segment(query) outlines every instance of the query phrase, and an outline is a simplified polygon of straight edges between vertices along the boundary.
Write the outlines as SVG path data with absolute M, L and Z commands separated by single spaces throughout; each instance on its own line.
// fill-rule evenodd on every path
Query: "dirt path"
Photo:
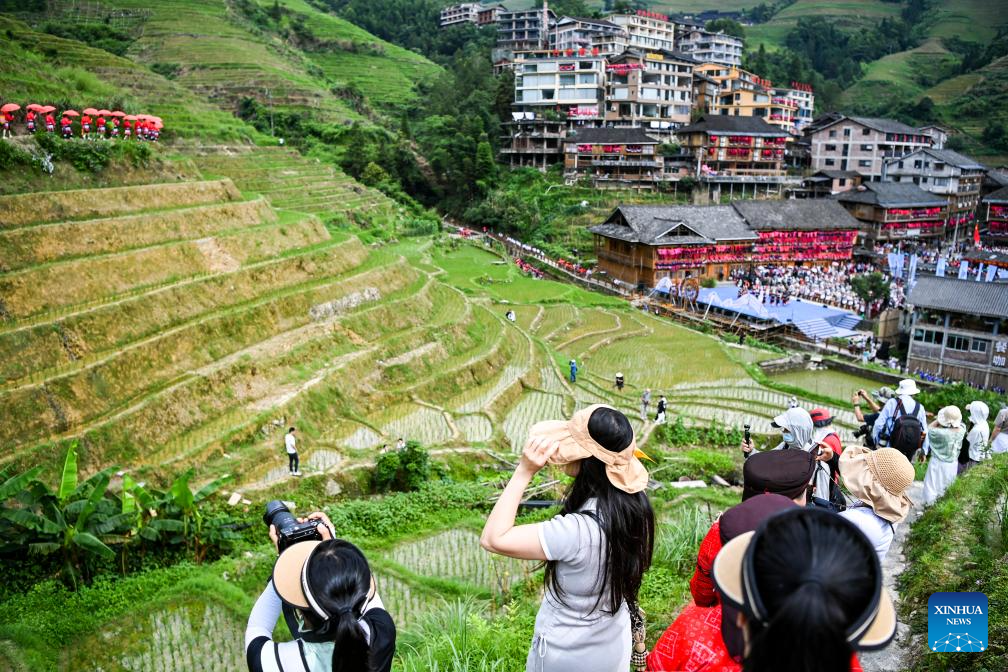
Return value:
M 905 521 L 897 526 L 892 545 L 883 564 L 884 583 L 896 600 L 898 609 L 900 599 L 896 586 L 897 579 L 906 566 L 906 559 L 903 550 L 906 539 L 912 525 L 920 515 L 923 508 L 923 481 L 915 481 L 909 490 L 909 496 L 915 503 Z M 880 651 L 860 654 L 859 658 L 864 672 L 900 672 L 908 669 L 909 649 L 910 641 L 909 624 L 898 622 L 896 639 L 888 647 Z

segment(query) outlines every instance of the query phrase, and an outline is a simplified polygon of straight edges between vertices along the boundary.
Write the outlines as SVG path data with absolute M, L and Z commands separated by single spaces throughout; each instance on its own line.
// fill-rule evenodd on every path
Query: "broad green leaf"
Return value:
M 199 502 L 210 496 L 220 489 L 225 484 L 232 479 L 232 475 L 226 475 L 209 483 L 202 488 L 195 494 L 194 499 L 195 502 Z
M 176 478 L 171 487 L 171 493 L 176 505 L 184 511 L 190 510 L 194 504 L 194 498 L 189 486 L 189 481 L 193 475 L 194 471 L 191 468 Z
M 75 441 L 68 448 L 63 469 L 58 495 L 60 501 L 65 503 L 76 490 L 78 481 L 77 472 L 77 454 L 76 449 L 77 445 Z
M 46 534 L 57 534 L 61 532 L 62 528 L 51 520 L 27 510 L 21 509 L 2 509 L 0 512 L 0 517 L 17 525 Z
M 31 553 L 47 555 L 57 552 L 61 549 L 61 545 L 54 542 L 36 542 L 28 545 L 29 551 Z
M 131 493 L 140 504 L 143 509 L 148 510 L 157 508 L 155 499 L 149 491 L 139 484 L 135 484 L 131 489 Z
M 93 525 L 93 529 L 100 534 L 109 534 L 114 533 L 118 528 L 124 531 L 128 530 L 135 517 L 133 513 L 125 513 L 108 517 Z
M 184 524 L 181 520 L 159 518 L 150 522 L 148 527 L 154 528 L 159 531 L 172 532 L 180 532 L 184 530 Z
M 134 513 L 136 510 L 136 496 L 133 492 L 134 488 L 138 487 L 128 473 L 123 476 L 122 491 L 122 506 L 121 511 L 123 514 Z
M 37 467 L 28 471 L 5 480 L 0 486 L 0 502 L 4 502 L 18 494 L 42 471 L 42 467 Z
M 77 519 L 75 527 L 78 529 L 84 528 L 88 520 L 95 510 L 99 502 L 104 496 L 108 486 L 109 478 L 105 475 L 94 483 L 93 489 L 83 509 Z
M 73 543 L 90 552 L 107 558 L 111 558 L 115 557 L 115 552 L 103 543 L 95 536 L 86 532 L 77 532 L 72 539 Z

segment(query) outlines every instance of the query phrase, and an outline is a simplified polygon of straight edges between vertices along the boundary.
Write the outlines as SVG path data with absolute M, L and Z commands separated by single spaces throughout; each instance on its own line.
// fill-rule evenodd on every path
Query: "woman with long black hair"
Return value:
M 649 476 L 638 458 L 632 426 L 622 413 L 608 406 L 594 405 L 575 413 L 571 420 L 543 422 L 533 426 L 518 465 L 485 524 L 480 544 L 489 551 L 514 558 L 546 561 L 546 590 L 536 621 L 534 637 L 525 668 L 530 672 L 610 672 L 627 669 L 631 661 L 631 613 L 636 614 L 636 602 L 643 575 L 651 564 L 654 532 L 654 515 L 644 490 Z M 516 511 L 529 481 L 549 462 L 562 465 L 575 478 L 558 515 L 548 522 L 515 526 Z
M 273 577 L 257 601 L 250 616 L 245 635 L 246 658 L 249 672 L 390 672 L 395 646 L 395 627 L 378 594 L 367 560 L 361 551 L 350 542 L 335 538 L 332 524 L 324 513 L 313 513 L 299 521 L 317 520 L 322 541 L 302 541 L 291 545 L 281 553 L 274 568 Z M 294 637 L 293 641 L 280 643 L 272 640 L 272 633 L 282 610 Z M 270 538 L 277 543 L 276 529 L 270 526 Z

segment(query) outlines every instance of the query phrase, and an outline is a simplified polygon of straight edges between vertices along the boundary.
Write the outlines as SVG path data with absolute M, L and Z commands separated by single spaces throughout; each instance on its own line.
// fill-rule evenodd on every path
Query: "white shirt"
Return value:
M 296 453 L 296 440 L 294 434 L 290 433 L 285 435 L 285 442 L 286 450 L 288 454 L 292 454 Z
M 969 445 L 969 459 L 978 462 L 991 458 L 991 452 L 988 444 L 989 438 L 989 428 L 986 421 L 972 425 L 973 426 L 967 435 L 967 441 Z
M 883 562 L 892 542 L 894 535 L 894 525 L 877 515 L 872 508 L 866 505 L 850 506 L 838 514 L 850 521 L 862 531 L 875 549 L 880 562 Z

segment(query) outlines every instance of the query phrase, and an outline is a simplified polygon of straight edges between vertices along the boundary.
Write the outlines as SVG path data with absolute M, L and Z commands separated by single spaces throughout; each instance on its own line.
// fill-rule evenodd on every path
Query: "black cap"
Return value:
M 745 461 L 743 469 L 743 501 L 758 494 L 775 493 L 793 499 L 799 496 L 809 485 L 815 469 L 815 460 L 811 453 L 803 450 L 785 449 L 756 453 Z

